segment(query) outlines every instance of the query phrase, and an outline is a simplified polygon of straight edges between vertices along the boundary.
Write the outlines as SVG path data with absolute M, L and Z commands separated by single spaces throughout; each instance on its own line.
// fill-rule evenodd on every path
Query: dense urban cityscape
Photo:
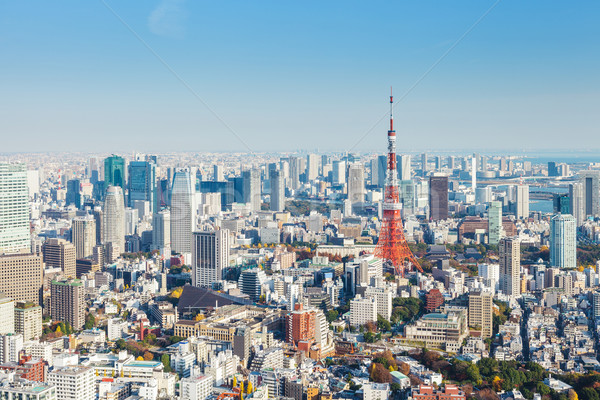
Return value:
M 395 154 L 395 128 L 388 130 L 388 154 L 135 154 L 131 155 L 7 154 L 0 165 L 0 316 L 0 397 L 8 399 L 271 399 L 464 399 L 468 397 L 513 399 L 566 398 L 596 399 L 600 367 L 598 352 L 600 321 L 600 219 L 600 163 L 569 163 L 503 156 L 418 154 Z M 408 254 L 376 256 L 398 235 L 391 248 L 405 248 Z M 397 215 L 399 231 L 389 232 Z
M 0 2 L 0 134 L 0 400 L 600 400 L 600 112 L 599 2 L 520 2 L 501 0 L 436 2 L 246 1 L 215 2 L 178 0 L 29 2 Z

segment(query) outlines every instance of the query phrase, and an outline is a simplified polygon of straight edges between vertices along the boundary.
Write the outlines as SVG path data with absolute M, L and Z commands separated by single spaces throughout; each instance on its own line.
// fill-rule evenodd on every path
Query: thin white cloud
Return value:
M 154 10 L 153 10 L 148 18 L 148 26 L 151 32 L 157 35 L 176 38 L 182 38 L 185 32 L 185 28 L 184 24 L 187 16 L 183 6 L 185 0 L 162 0 Z

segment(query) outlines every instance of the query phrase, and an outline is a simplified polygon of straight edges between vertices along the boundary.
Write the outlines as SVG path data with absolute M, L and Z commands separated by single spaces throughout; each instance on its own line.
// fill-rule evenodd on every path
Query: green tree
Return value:
M 86 318 L 84 326 L 85 329 L 91 329 L 95 327 L 96 323 L 96 321 L 94 316 L 92 313 L 88 313 L 86 316 Z
M 466 371 L 467 379 L 471 381 L 473 383 L 478 385 L 481 384 L 482 380 L 479 369 L 476 364 L 471 364 L 467 367 Z
M 327 321 L 330 323 L 338 319 L 339 314 L 337 310 L 329 310 L 328 312 L 327 310 L 326 317 Z
M 538 382 L 536 386 L 536 392 L 543 396 L 543 395 L 547 395 L 551 393 L 551 389 L 546 385 L 542 382 Z M 598 396 L 596 392 L 592 388 L 592 390 L 597 397 Z M 599 400 L 598 397 L 592 400 Z M 591 400 L 593 399 L 588 399 Z
M 163 354 L 161 357 L 161 361 L 164 367 L 164 371 L 167 372 L 172 372 L 172 370 L 170 364 L 170 358 L 168 354 Z
M 391 331 L 391 325 L 389 321 L 387 320 L 382 316 L 378 314 L 377 317 L 377 326 L 379 330 L 383 332 L 387 332 Z

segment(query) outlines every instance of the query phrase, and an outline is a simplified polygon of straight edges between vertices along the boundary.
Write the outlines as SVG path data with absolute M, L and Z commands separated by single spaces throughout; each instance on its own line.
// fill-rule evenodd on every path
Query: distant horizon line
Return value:
M 260 155 L 295 154 L 318 154 L 322 155 L 335 154 L 357 154 L 361 155 L 386 154 L 385 149 L 379 150 L 351 151 L 343 150 L 300 149 L 296 150 L 242 151 L 230 150 L 188 150 L 154 151 L 150 150 L 102 151 L 84 151 L 80 150 L 64 151 L 6 151 L 0 152 L 0 156 L 27 155 L 49 155 L 56 154 L 91 155 L 120 155 L 129 154 L 133 155 L 138 154 L 148 155 L 189 154 L 237 154 Z M 432 149 L 415 149 L 404 151 L 398 151 L 397 154 L 415 154 L 419 155 L 425 153 L 433 155 L 455 155 L 453 154 L 466 155 L 477 152 L 480 155 L 487 155 L 513 157 L 517 158 L 550 155 L 557 155 L 573 157 L 582 156 L 590 157 L 596 154 L 600 160 L 600 149 L 574 149 L 570 150 L 560 149 L 553 150 L 547 149 L 543 150 L 525 149 L 518 150 L 514 149 L 491 150 L 479 148 L 463 149 L 446 149 L 442 150 Z

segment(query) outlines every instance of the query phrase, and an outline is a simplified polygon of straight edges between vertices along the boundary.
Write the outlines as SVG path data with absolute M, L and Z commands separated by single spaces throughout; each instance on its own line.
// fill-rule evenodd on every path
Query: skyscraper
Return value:
M 68 322 L 75 329 L 81 329 L 85 321 L 85 289 L 83 283 L 77 279 L 68 279 L 68 280 L 51 281 L 51 316 L 53 320 Z
M 104 160 L 104 175 L 105 187 L 114 186 L 119 186 L 123 192 L 125 189 L 125 159 L 119 156 L 113 155 Z
M 260 170 L 253 168 L 249 170 L 243 171 L 243 200 L 245 204 L 250 204 L 250 209 L 254 212 L 261 211 L 261 183 Z
M 550 266 L 560 268 L 573 269 L 577 266 L 576 259 L 576 220 L 572 215 L 566 214 L 557 214 L 551 219 L 550 228 Z
M 103 244 L 111 246 L 116 255 L 125 251 L 125 216 L 123 194 L 122 188 L 118 186 L 109 186 L 107 190 L 104 203 L 103 218 L 103 235 L 104 233 Z
M 585 212 L 585 208 L 583 186 L 581 182 L 576 182 L 569 185 L 569 208 L 572 214 L 576 221 L 577 226 L 582 225 L 586 218 Z
M 141 161 L 131 161 L 128 166 L 128 202 L 130 207 L 134 207 L 134 202 L 137 200 L 148 201 L 152 212 L 156 212 L 159 207 L 158 202 L 157 189 L 156 166 L 153 162 Z
M 270 172 L 271 190 L 271 200 L 270 207 L 271 211 L 284 211 L 285 207 L 285 193 L 284 180 L 282 176 L 282 172 L 278 170 L 273 170 Z
M 42 247 L 43 256 L 43 260 L 46 265 L 60 268 L 65 276 L 66 277 L 76 277 L 76 250 L 73 244 L 63 239 L 51 238 L 45 241 Z
M 74 205 L 77 209 L 81 208 L 81 191 L 80 193 L 81 186 L 81 182 L 77 179 L 73 179 L 68 181 L 67 182 L 66 205 Z
M 314 154 L 311 154 L 307 155 L 307 168 L 306 172 L 308 180 L 311 181 L 315 179 L 319 176 L 319 162 L 320 160 L 318 155 Z
M 213 181 L 220 182 L 225 180 L 224 178 L 224 174 L 223 165 L 219 164 L 215 164 L 213 167 Z
M 30 249 L 30 235 L 27 171 L 24 164 L 14 164 L 0 163 L 0 254 L 8 254 L 15 253 Z
M 430 218 L 433 221 L 443 220 L 448 218 L 448 176 L 431 175 L 429 179 L 429 196 Z
M 76 258 L 81 259 L 91 257 L 93 254 L 93 249 L 96 245 L 96 222 L 92 215 L 86 215 L 88 216 L 77 217 L 73 219 L 72 226 L 72 242 L 75 246 Z
M 288 187 L 293 190 L 299 189 L 300 185 L 300 175 L 301 171 L 300 158 L 292 156 L 293 157 L 289 157 L 289 171 L 290 177 Z
M 490 245 L 497 245 L 502 237 L 503 236 L 502 213 L 502 203 L 499 201 L 492 201 L 489 206 L 488 213 L 488 240 Z
M 221 280 L 223 269 L 229 267 L 229 250 L 230 246 L 229 239 L 229 231 L 224 229 L 213 231 L 206 231 L 194 232 L 193 237 L 193 246 L 192 257 L 193 265 L 192 282 L 194 286 L 210 287 L 212 283 Z
M 520 281 L 520 243 L 518 237 L 514 237 L 510 238 L 504 238 L 499 241 L 500 264 L 500 289 L 504 294 L 513 298 L 517 297 L 521 294 Z
M 171 240 L 170 233 L 171 235 L 170 210 L 162 210 L 159 212 L 154 214 L 152 223 L 153 227 L 153 248 L 159 250 L 166 248 L 170 250 L 171 246 Z
M 421 164 L 422 176 L 425 176 L 428 170 L 428 158 L 427 153 L 422 153 L 421 156 Z
M 334 160 L 332 166 L 332 180 L 334 185 L 341 185 L 345 183 L 346 183 L 346 162 L 341 160 Z
M 171 242 L 172 250 L 177 253 L 192 253 L 192 233 L 195 228 L 194 189 L 191 182 L 190 172 L 181 169 L 174 174 L 173 185 L 171 199 Z
M 586 217 L 591 216 L 595 217 L 600 215 L 600 171 L 594 170 L 579 171 L 580 181 L 582 185 L 584 202 L 584 212 Z
M 398 167 L 398 176 L 399 180 L 410 180 L 412 176 L 411 163 L 411 155 L 401 155 L 397 157 L 398 161 L 397 163 Z M 384 155 L 384 164 L 386 161 Z
M 525 219 L 529 217 L 529 186 L 520 184 L 516 186 L 516 219 Z
M 365 190 L 364 173 L 364 169 L 362 163 L 354 163 L 349 166 L 348 173 L 348 198 L 353 206 L 360 203 L 364 202 Z

